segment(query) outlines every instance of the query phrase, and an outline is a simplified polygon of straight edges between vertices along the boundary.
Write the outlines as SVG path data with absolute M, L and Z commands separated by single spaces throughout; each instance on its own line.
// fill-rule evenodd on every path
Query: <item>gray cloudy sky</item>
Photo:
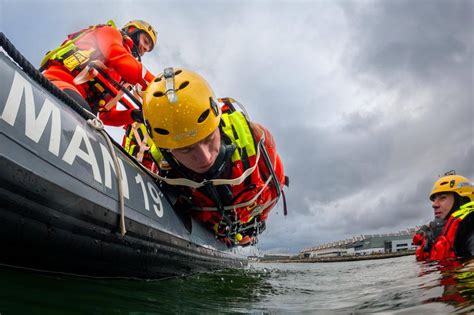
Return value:
M 262 123 L 273 132 L 291 184 L 287 192 L 289 214 L 284 218 L 281 203 L 273 212 L 258 246 L 261 250 L 298 252 L 302 248 L 362 234 L 393 232 L 427 222 L 434 215 L 427 196 L 438 175 L 452 169 L 474 180 L 474 104 L 473 100 L 474 80 L 474 2 L 469 0 L 423 1 L 184 1 L 46 1 L 0 0 L 0 28 L 31 62 L 38 64 L 46 51 L 55 47 L 70 33 L 85 27 L 112 19 L 120 26 L 132 19 L 145 19 L 157 27 L 159 47 L 143 60 L 152 72 L 157 73 L 167 66 L 185 67 L 201 73 L 209 82 L 218 96 L 231 96 L 245 104 L 253 120 Z

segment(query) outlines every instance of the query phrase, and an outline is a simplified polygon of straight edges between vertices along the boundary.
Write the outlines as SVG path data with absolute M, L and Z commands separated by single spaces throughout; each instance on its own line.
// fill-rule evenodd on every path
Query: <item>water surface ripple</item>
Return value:
M 159 280 L 101 279 L 36 273 L 18 270 L 0 270 L 0 311 L 1 315 L 22 313 L 35 314 L 158 314 L 187 313 L 191 314 L 214 313 L 325 313 L 408 313 L 426 314 L 469 313 L 474 312 L 474 260 L 455 267 L 415 262 L 414 255 L 380 260 L 331 263 L 253 263 L 245 270 L 230 270 Z

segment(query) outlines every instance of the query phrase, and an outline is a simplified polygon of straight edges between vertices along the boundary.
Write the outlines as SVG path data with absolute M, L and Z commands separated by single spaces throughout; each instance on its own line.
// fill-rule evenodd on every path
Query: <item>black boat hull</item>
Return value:
M 4 54 L 0 53 L 0 75 L 3 88 L 0 92 L 0 237 L 2 244 L 0 255 L 1 264 L 58 272 L 76 273 L 81 275 L 156 278 L 231 267 L 239 267 L 248 263 L 244 257 L 229 249 L 209 231 L 191 218 L 184 219 L 171 207 L 169 196 L 165 196 L 150 176 L 133 160 L 118 148 L 114 147 L 123 175 L 122 185 L 125 204 L 125 236 L 120 233 L 119 193 L 112 156 L 105 139 L 80 116 L 30 78 Z

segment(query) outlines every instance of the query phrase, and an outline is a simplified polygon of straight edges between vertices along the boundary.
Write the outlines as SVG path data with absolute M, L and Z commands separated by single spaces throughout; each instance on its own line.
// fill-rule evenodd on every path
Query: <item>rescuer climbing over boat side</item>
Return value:
M 151 147 L 151 152 L 159 167 L 159 179 L 175 188 L 179 188 L 180 194 L 174 207 L 181 211 L 188 212 L 214 230 L 217 236 L 231 246 L 238 245 L 243 246 L 255 244 L 257 235 L 264 230 L 266 220 L 270 211 L 276 204 L 283 191 L 283 185 L 288 183 L 281 160 L 277 152 L 273 138 L 269 131 L 259 124 L 249 121 L 246 115 L 235 108 L 237 102 L 230 98 L 216 99 L 212 90 L 204 78 L 191 70 L 167 68 L 161 75 L 157 76 L 144 93 L 143 108 L 146 126 L 155 146 Z
M 474 257 L 474 186 L 468 179 L 451 171 L 438 179 L 435 183 L 430 194 L 430 198 L 434 210 L 435 220 L 428 225 L 419 230 L 413 237 L 413 243 L 419 246 L 416 252 L 416 256 L 417 260 L 425 260 L 442 261 L 451 260 L 459 258 L 470 258 Z
M 117 101 L 121 99 L 123 93 L 118 92 L 108 81 L 113 80 L 122 84 L 126 83 L 135 86 L 140 90 L 146 88 L 148 84 L 154 77 L 141 63 L 141 58 L 144 54 L 153 50 L 157 42 L 157 34 L 154 28 L 147 22 L 140 20 L 129 21 L 122 29 L 117 29 L 113 21 L 109 21 L 105 24 L 94 25 L 69 35 L 65 41 L 57 48 L 47 53 L 40 65 L 40 69 L 45 77 L 75 100 L 83 107 L 95 114 L 99 111 L 99 116 L 106 125 L 117 126 L 131 125 L 134 121 L 142 122 L 143 116 L 140 109 L 130 106 L 125 110 L 116 110 Z M 111 80 L 104 79 L 97 71 L 97 66 L 103 74 Z

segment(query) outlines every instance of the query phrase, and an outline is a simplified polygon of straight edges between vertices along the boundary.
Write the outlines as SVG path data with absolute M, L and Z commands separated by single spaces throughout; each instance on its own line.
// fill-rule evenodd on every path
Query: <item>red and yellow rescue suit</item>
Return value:
M 417 260 L 445 261 L 460 258 L 469 258 L 474 257 L 474 202 L 470 202 L 460 207 L 460 209 L 452 213 L 449 217 L 440 235 L 431 240 L 426 236 L 430 233 L 415 234 L 413 238 L 413 243 L 419 246 L 416 252 L 416 256 Z
M 217 158 L 214 166 L 204 175 L 194 173 L 180 165 L 171 155 L 164 150 L 160 152 L 172 168 L 160 168 L 161 179 L 169 184 L 173 179 L 194 181 L 200 187 L 193 187 L 178 183 L 171 183 L 171 185 L 181 186 L 180 193 L 181 204 L 174 205 L 178 209 L 188 212 L 214 230 L 216 234 L 230 246 L 237 245 L 243 246 L 252 244 L 256 241 L 255 237 L 265 229 L 265 223 L 270 211 L 276 204 L 282 192 L 283 185 L 287 184 L 282 162 L 276 150 L 274 139 L 268 130 L 259 124 L 249 122 L 241 112 L 235 110 L 231 104 L 227 103 L 223 106 L 220 128 L 223 141 L 228 149 L 221 149 L 222 156 Z
M 118 82 L 124 82 L 134 85 L 139 84 L 144 88 L 153 80 L 154 75 L 148 71 L 142 65 L 132 54 L 133 42 L 130 37 L 124 35 L 112 25 L 96 25 L 70 35 L 58 49 L 54 50 L 55 54 L 47 53 L 51 57 L 46 60 L 40 69 L 44 70 L 43 75 L 62 90 L 72 90 L 81 95 L 89 104 L 93 112 L 100 111 L 99 117 L 105 124 L 113 126 L 121 126 L 133 123 L 130 109 L 120 111 L 116 109 L 116 103 L 105 108 L 106 103 L 116 95 L 104 95 L 103 88 L 92 79 L 80 84 L 74 82 L 75 77 L 91 62 L 97 61 L 106 66 L 105 70 L 110 77 Z

